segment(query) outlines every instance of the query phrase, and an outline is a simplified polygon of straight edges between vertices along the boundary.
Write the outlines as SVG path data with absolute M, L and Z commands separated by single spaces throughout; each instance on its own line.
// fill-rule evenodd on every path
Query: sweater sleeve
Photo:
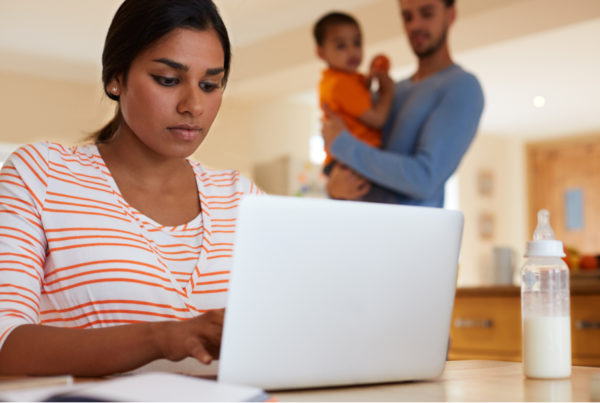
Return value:
M 465 75 L 461 80 L 457 80 L 449 86 L 428 118 L 423 124 L 416 150 L 411 156 L 372 147 L 356 139 L 347 131 L 342 133 L 332 144 L 331 151 L 335 158 L 347 165 L 374 183 L 394 191 L 416 199 L 426 199 L 432 197 L 439 188 L 458 166 L 476 133 L 483 108 L 484 101 L 481 86 L 473 75 Z
M 44 274 L 44 264 L 46 253 L 46 240 L 41 218 L 42 205 L 45 195 L 48 177 L 47 145 L 40 144 L 24 146 L 13 153 L 0 170 L 0 348 L 12 330 L 22 324 L 39 323 L 40 297 Z

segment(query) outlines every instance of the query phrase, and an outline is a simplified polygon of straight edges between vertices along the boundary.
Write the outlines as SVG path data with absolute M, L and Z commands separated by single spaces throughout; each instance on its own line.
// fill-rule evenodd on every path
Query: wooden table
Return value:
M 481 361 L 448 361 L 444 372 L 440 378 L 431 381 L 335 388 L 296 391 L 272 392 L 271 395 L 279 401 L 452 401 L 591 401 L 591 377 L 600 373 L 600 368 L 588 367 L 573 367 L 571 378 L 558 380 L 535 380 L 523 378 L 521 362 Z
M 556 380 L 535 380 L 523 378 L 521 363 L 514 362 L 469 360 L 467 361 L 448 361 L 442 375 L 438 379 L 427 381 L 315 389 L 288 391 L 270 391 L 269 395 L 280 402 L 291 401 L 367 401 L 371 402 L 382 401 L 480 401 L 591 401 L 591 377 L 600 378 L 600 368 L 594 367 L 573 366 L 571 378 Z M 84 378 L 75 381 L 86 381 L 95 380 L 102 383 L 100 378 L 96 379 Z M 0 377 L 0 379 L 10 380 L 21 379 L 20 377 Z M 600 400 L 600 396 L 596 395 L 596 401 Z

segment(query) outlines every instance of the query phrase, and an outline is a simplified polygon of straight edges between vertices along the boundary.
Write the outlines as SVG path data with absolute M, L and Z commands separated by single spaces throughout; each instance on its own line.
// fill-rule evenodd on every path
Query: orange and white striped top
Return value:
M 202 213 L 188 224 L 172 227 L 161 226 L 132 207 L 123 198 L 95 145 L 78 146 L 69 148 L 53 143 L 37 143 L 22 147 L 13 153 L 0 171 L 0 348 L 10 332 L 19 325 L 40 323 L 60 327 L 92 328 L 139 322 L 191 318 L 208 310 L 225 307 L 232 257 L 234 232 L 239 201 L 244 194 L 262 193 L 253 183 L 233 170 L 207 170 L 197 162 L 189 161 L 195 173 Z

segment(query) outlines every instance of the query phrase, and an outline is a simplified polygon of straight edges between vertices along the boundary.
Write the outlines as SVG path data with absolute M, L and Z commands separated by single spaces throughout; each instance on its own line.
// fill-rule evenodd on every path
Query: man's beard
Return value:
M 447 36 L 447 29 L 445 29 L 443 33 L 440 36 L 437 42 L 433 43 L 432 45 L 425 49 L 421 51 L 415 51 L 416 56 L 420 59 L 423 59 L 428 57 L 437 52 L 444 44 L 446 40 Z

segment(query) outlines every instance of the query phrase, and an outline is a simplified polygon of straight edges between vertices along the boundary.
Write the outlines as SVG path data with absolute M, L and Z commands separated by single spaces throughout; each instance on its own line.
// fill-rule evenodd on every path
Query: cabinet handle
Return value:
M 479 319 L 459 318 L 454 319 L 454 326 L 458 328 L 492 328 L 494 324 L 492 319 Z
M 600 321 L 579 320 L 576 323 L 576 328 L 579 329 L 583 330 L 590 329 L 600 329 Z

